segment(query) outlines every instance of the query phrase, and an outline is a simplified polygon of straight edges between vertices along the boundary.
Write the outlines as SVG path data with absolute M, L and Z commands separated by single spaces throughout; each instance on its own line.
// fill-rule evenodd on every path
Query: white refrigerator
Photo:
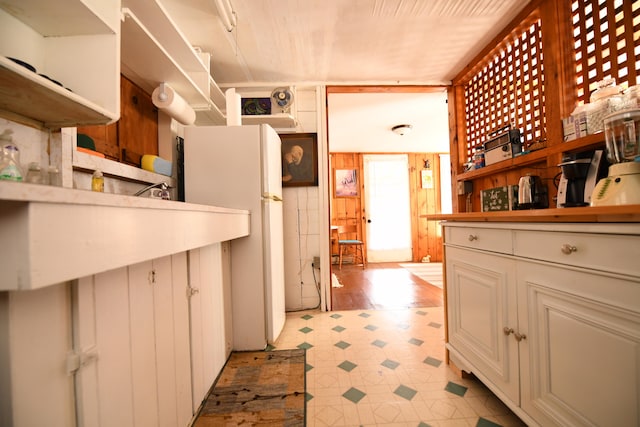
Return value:
M 186 127 L 184 135 L 184 178 L 186 202 L 250 210 L 250 236 L 231 241 L 231 264 L 232 312 L 234 350 L 261 350 L 276 340 L 282 330 L 285 320 L 285 298 L 282 189 L 281 172 L 281 140 L 275 131 L 268 125 L 222 126 Z

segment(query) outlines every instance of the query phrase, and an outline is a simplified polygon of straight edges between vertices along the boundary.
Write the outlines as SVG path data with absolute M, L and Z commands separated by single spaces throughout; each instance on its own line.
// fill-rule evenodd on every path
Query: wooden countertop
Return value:
M 419 216 L 428 220 L 447 221 L 498 222 L 572 222 L 610 223 L 640 222 L 640 205 L 627 205 L 623 206 L 608 206 L 573 208 L 561 208 L 490 212 L 477 212 L 446 214 L 423 215 Z

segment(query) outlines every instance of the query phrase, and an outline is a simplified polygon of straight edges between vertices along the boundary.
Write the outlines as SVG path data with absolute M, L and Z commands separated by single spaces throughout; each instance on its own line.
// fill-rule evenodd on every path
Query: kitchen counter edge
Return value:
M 640 205 L 626 205 L 622 206 L 601 206 L 595 207 L 561 208 L 491 212 L 471 212 L 447 214 L 437 214 L 421 215 L 420 217 L 428 220 L 447 221 L 455 222 L 459 221 L 472 222 L 529 222 L 562 223 L 635 223 L 640 222 Z

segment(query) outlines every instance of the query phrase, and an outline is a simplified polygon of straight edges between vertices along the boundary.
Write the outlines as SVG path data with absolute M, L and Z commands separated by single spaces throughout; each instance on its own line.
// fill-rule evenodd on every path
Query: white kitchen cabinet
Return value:
M 142 197 L 134 197 L 23 183 L 0 181 L 0 240 L 8 249 L 0 259 L 0 290 L 29 290 L 130 265 L 150 259 L 158 258 L 219 242 L 246 236 L 249 232 L 249 213 L 245 211 Z
M 67 374 L 66 360 L 72 345 L 70 295 L 69 282 L 29 292 L 0 292 L 0 425 L 19 427 L 41 426 L 66 427 L 75 425 L 75 418 L 73 378 Z
M 196 412 L 225 363 L 231 351 L 232 345 L 232 331 L 230 323 L 229 252 L 228 245 L 216 244 L 194 250 L 189 252 L 190 301 L 191 337 L 191 350 L 193 381 L 193 411 Z
M 517 261 L 518 306 L 520 311 L 518 330 L 528 337 L 520 343 L 522 408 L 542 426 L 640 426 L 640 279 L 637 273 L 640 269 L 637 263 L 624 265 L 627 270 L 636 269 L 636 278 L 625 277 L 613 272 L 601 272 L 593 269 L 577 268 L 566 265 L 574 259 L 563 264 L 540 263 L 533 261 Z M 564 255 L 569 258 L 582 252 L 593 251 L 595 256 L 592 265 L 606 267 L 600 260 L 615 253 L 622 258 L 637 251 L 638 243 L 629 241 L 630 235 L 608 235 L 576 243 L 578 237 L 555 232 L 564 243 L 576 247 L 576 254 Z M 562 246 L 529 239 L 530 244 L 537 242 L 539 248 L 546 248 L 546 254 L 551 254 Z M 609 246 L 598 245 L 599 239 L 613 238 Z
M 0 5 L 0 110 L 16 115 L 22 121 L 33 122 L 48 128 L 109 123 L 118 119 L 120 114 L 120 0 L 101 1 L 97 0 L 62 0 L 54 2 L 46 0 L 5 0 Z M 13 62 L 9 57 L 19 59 L 35 67 L 36 73 Z
M 142 263 L 78 280 L 75 288 L 74 307 L 75 351 L 85 363 L 81 363 L 76 374 L 76 382 L 78 393 L 78 411 L 82 425 L 109 426 L 187 426 L 193 414 L 191 402 L 191 376 L 189 352 L 189 328 L 187 282 L 187 261 L 186 252 Z
M 447 262 L 447 276 L 448 328 L 449 346 L 460 358 L 464 357 L 465 361 L 459 360 L 460 367 L 469 364 L 479 368 L 483 376 L 494 384 L 510 399 L 517 402 L 519 398 L 519 374 L 517 342 L 504 333 L 504 328 L 517 328 L 517 299 L 515 283 L 515 262 L 511 259 L 495 254 L 451 247 L 446 250 Z
M 635 224 L 486 224 L 445 222 L 445 251 L 448 322 L 447 327 L 450 358 L 459 368 L 475 374 L 524 421 L 533 426 L 584 426 L 607 425 L 635 426 L 640 424 L 640 267 L 634 259 L 640 238 L 640 227 Z

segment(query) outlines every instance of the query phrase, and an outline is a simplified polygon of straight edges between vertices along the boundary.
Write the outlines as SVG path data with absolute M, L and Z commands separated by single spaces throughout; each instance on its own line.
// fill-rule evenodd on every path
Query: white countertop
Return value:
M 180 202 L 110 194 L 56 187 L 0 181 L 0 269 L 3 273 L 0 277 L 0 290 L 29 290 L 188 250 L 249 235 L 249 211 Z
M 157 199 L 146 197 L 137 197 L 126 195 L 93 192 L 88 190 L 79 190 L 60 187 L 5 181 L 0 181 L 0 202 L 12 201 L 25 202 L 32 202 L 102 206 L 157 209 L 168 210 L 196 211 L 237 214 L 247 213 L 246 209 L 242 210 L 197 204 Z

